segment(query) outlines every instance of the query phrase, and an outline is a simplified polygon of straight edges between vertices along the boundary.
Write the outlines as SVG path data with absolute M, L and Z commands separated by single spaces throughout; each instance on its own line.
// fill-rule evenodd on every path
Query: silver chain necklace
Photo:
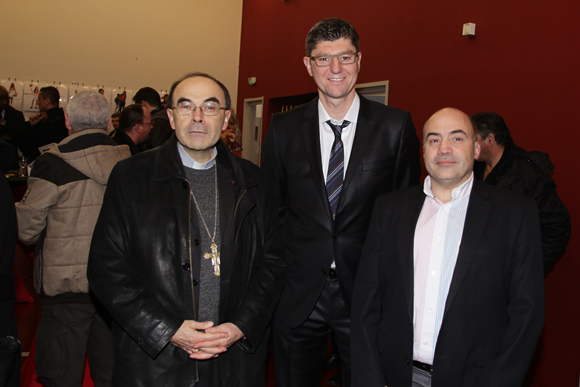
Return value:
M 220 254 L 218 251 L 218 247 L 215 242 L 216 233 L 217 229 L 218 203 L 218 190 L 217 167 L 217 163 L 214 164 L 215 178 L 215 209 L 214 222 L 213 237 L 211 234 L 204 218 L 201 212 L 192 190 L 190 188 L 190 195 L 194 202 L 197 210 L 204 226 L 211 240 L 211 253 L 207 253 L 203 254 L 204 259 L 210 259 L 214 269 L 214 276 L 220 276 Z

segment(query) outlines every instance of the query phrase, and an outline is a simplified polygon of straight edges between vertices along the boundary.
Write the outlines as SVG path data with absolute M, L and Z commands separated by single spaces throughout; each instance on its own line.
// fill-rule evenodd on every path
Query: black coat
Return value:
M 16 148 L 18 147 L 18 144 L 14 137 L 18 133 L 22 131 L 25 126 L 25 121 L 23 113 L 21 111 L 17 110 L 10 106 L 5 109 L 4 117 L 4 121 L 2 125 L 0 125 L 0 137 L 7 141 L 13 148 L 13 150 L 8 150 L 9 154 L 4 154 L 4 149 L 1 156 L 2 161 L 7 163 L 5 173 L 10 169 L 17 169 L 19 165 L 16 158 L 17 154 Z
M 419 182 L 421 170 L 420 165 L 419 142 L 409 113 L 371 101 L 361 96 L 355 137 L 334 222 L 328 201 L 321 160 L 318 114 L 318 98 L 305 105 L 273 117 L 263 148 L 263 168 L 267 174 L 283 226 L 286 250 L 285 259 L 288 266 L 287 282 L 276 315 L 276 320 L 290 327 L 296 327 L 303 323 L 315 306 L 325 282 L 334 257 L 339 278 L 339 283 L 346 305 L 350 308 L 353 285 L 374 202 L 379 194 L 407 187 Z
M 21 130 L 11 132 L 11 135 L 16 141 L 23 154 L 28 157 L 29 162 L 34 161 L 40 154 L 39 148 L 51 143 L 58 144 L 68 136 L 68 129 L 66 128 L 64 110 L 58 107 L 54 107 L 46 111 L 46 118 L 41 119 L 37 124 L 33 126 L 27 121 Z
M 123 130 L 119 129 L 120 130 L 116 130 L 114 136 L 111 138 L 119 145 L 128 145 L 132 156 L 136 155 L 136 154 L 140 153 L 140 151 L 138 147 L 133 141 Z
M 554 169 L 554 165 L 550 162 L 548 154 L 540 152 L 528 152 L 516 146 L 512 141 L 507 141 L 503 154 L 498 163 L 484 180 L 485 183 L 514 191 L 526 196 L 533 198 L 537 205 L 540 219 L 544 266 L 545 273 L 550 271 L 564 252 L 571 234 L 571 223 L 569 213 L 556 192 L 556 186 L 550 174 Z M 486 164 L 477 162 L 474 169 L 478 179 L 483 181 L 483 174 Z
M 197 364 L 185 352 L 168 342 L 185 320 L 196 320 L 195 294 L 198 280 L 186 264 L 198 262 L 201 255 L 198 230 L 190 217 L 195 216 L 195 208 L 190 199 L 190 190 L 177 148 L 177 142 L 174 135 L 165 145 L 118 163 L 110 177 L 101 212 L 93 237 L 89 261 L 88 276 L 92 290 L 108 309 L 115 321 L 116 354 L 113 382 L 117 386 L 192 386 L 197 377 Z M 234 156 L 219 141 L 217 161 L 220 198 L 221 252 L 221 281 L 218 323 L 233 322 L 246 336 L 216 359 L 220 386 L 265 386 L 266 331 L 284 283 L 285 267 L 275 225 L 277 221 L 263 173 L 252 163 Z
M 443 318 L 436 344 L 433 363 L 432 387 L 521 386 L 542 330 L 544 319 L 544 288 L 538 215 L 533 201 L 518 194 L 483 184 L 476 179 L 470 196 L 459 250 L 443 313 Z M 381 196 L 377 199 L 355 286 L 351 330 L 353 387 L 410 387 L 412 383 L 414 296 L 414 236 L 417 223 L 425 198 L 422 185 Z

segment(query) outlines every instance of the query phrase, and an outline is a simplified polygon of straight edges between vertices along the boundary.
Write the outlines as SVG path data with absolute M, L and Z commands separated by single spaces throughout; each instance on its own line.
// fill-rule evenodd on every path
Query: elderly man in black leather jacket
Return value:
M 88 274 L 92 289 L 113 316 L 116 351 L 113 386 L 265 386 L 265 364 L 268 336 L 268 326 L 284 284 L 285 271 L 276 217 L 264 175 L 256 165 L 233 155 L 219 139 L 219 128 L 225 129 L 229 118 L 229 95 L 221 83 L 206 74 L 191 74 L 177 82 L 172 89 L 172 107 L 170 120 L 176 133 L 161 147 L 140 154 L 118 165 L 112 172 L 92 242 Z M 206 257 L 203 239 L 212 231 L 217 220 L 219 260 L 214 263 L 219 299 L 215 301 L 217 321 L 208 322 L 199 316 L 206 299 L 199 293 L 213 279 L 202 276 Z M 184 161 L 190 155 L 195 169 L 207 171 L 212 182 L 206 191 L 213 189 L 213 174 L 219 197 L 215 219 L 207 216 L 202 203 L 203 190 L 196 190 L 195 172 Z M 216 89 L 216 85 L 221 86 L 226 98 Z M 213 210 L 213 198 L 208 205 Z
M 537 204 L 540 218 L 544 266 L 544 273 L 550 272 L 565 250 L 571 233 L 571 225 L 569 213 L 556 192 L 556 186 L 549 174 L 556 168 L 550 161 L 547 153 L 534 151 L 529 153 L 514 144 L 509 130 L 501 116 L 492 112 L 481 112 L 470 116 L 477 133 L 478 141 L 481 147 L 481 153 L 479 159 L 474 168 L 475 176 L 487 184 L 505 188 L 533 198 Z

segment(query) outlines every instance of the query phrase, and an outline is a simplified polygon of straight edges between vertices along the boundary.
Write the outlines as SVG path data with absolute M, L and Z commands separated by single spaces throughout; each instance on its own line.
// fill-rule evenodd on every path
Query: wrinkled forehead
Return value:
M 177 85 L 174 92 L 174 100 L 176 104 L 183 100 L 199 103 L 209 101 L 214 101 L 219 102 L 223 107 L 225 104 L 225 96 L 223 91 L 219 85 L 209 78 L 197 76 L 198 77 L 187 78 Z
M 443 111 L 437 113 L 427 120 L 423 128 L 423 137 L 424 139 L 430 134 L 448 135 L 449 134 L 461 132 L 465 133 L 469 138 L 475 138 L 475 131 L 471 121 L 467 115 L 458 110 L 452 110 L 448 111 Z

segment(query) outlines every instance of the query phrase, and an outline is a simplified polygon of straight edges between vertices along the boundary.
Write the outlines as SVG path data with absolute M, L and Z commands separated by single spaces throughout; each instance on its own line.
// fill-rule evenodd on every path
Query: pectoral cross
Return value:
M 220 276 L 220 253 L 218 252 L 218 248 L 216 244 L 212 240 L 212 243 L 210 247 L 211 249 L 211 253 L 205 253 L 204 256 L 205 259 L 211 259 L 211 262 L 214 268 L 214 272 L 215 276 Z

